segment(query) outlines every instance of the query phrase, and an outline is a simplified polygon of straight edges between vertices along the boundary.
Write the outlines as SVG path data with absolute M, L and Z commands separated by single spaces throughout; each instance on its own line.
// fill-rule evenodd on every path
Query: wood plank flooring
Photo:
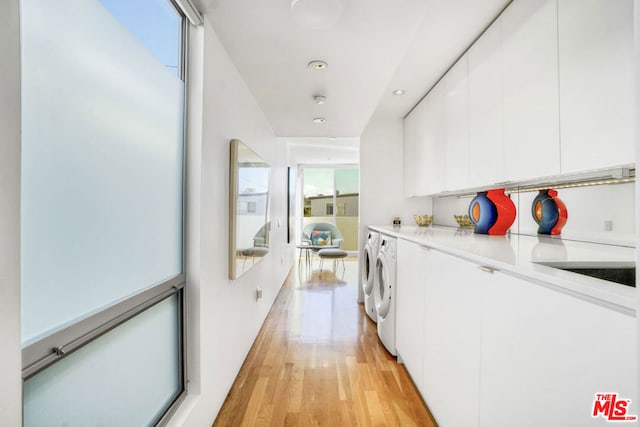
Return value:
M 324 271 L 319 272 L 317 259 L 311 269 L 306 268 L 303 262 L 295 267 L 277 298 L 213 426 L 437 426 L 403 366 L 399 365 L 378 341 L 376 325 L 365 315 L 361 304 L 357 304 L 357 259 L 346 260 L 344 270 L 340 262 L 333 270 L 331 263 L 325 263 Z

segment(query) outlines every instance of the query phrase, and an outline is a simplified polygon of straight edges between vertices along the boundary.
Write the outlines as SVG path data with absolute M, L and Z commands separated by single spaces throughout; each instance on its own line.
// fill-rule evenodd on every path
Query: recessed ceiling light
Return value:
M 401 89 L 397 89 L 393 91 L 392 94 L 397 96 L 401 96 L 401 95 L 405 94 L 405 90 Z
M 318 60 L 315 60 L 308 63 L 308 67 L 309 67 L 315 70 L 323 70 L 327 68 L 328 66 L 328 64 L 326 62 Z
M 335 137 L 329 137 L 329 140 L 334 141 L 338 139 Z
M 318 105 L 321 105 L 325 103 L 326 101 L 326 97 L 321 95 L 314 95 L 313 98 L 314 103 Z
M 325 123 L 326 121 L 326 119 L 324 118 L 320 118 L 320 117 L 318 118 L 314 118 L 313 121 L 315 123 Z

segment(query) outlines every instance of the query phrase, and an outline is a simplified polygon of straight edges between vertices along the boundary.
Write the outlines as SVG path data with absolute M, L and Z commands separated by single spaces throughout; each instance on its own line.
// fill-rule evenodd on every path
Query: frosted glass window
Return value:
M 22 68 L 22 329 L 24 344 L 182 272 L 183 82 L 135 35 L 98 0 L 21 0 Z M 175 28 L 169 27 L 168 32 L 175 35 Z
M 154 424 L 181 391 L 179 360 L 178 299 L 175 295 L 161 302 L 26 381 L 24 385 L 24 427 L 37 427 L 64 426 L 68 427 L 103 426 L 145 426 Z

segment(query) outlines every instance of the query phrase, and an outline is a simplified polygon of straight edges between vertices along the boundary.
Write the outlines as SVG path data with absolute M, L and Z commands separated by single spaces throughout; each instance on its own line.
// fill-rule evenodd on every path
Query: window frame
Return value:
M 182 123 L 183 121 L 182 165 L 182 269 L 181 273 L 110 305 L 105 308 L 73 322 L 31 342 L 22 348 L 22 378 L 23 382 L 36 375 L 59 361 L 159 303 L 176 294 L 178 301 L 178 356 L 180 387 L 173 402 L 167 406 L 161 416 L 155 421 L 154 425 L 165 425 L 188 394 L 187 318 L 186 253 L 186 191 L 186 180 L 188 133 L 187 131 L 189 96 L 188 66 L 190 25 L 199 25 L 202 21 L 194 20 L 194 16 L 201 19 L 197 11 L 188 0 L 167 0 L 180 20 L 179 66 L 178 77 L 183 83 L 184 87 Z

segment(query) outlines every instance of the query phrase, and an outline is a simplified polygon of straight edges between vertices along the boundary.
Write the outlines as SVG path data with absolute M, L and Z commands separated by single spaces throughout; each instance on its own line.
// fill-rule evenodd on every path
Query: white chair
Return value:
M 340 231 L 334 224 L 326 223 L 310 223 L 305 226 L 303 230 L 302 237 L 302 242 L 313 246 L 311 236 L 314 231 L 329 231 L 331 234 L 331 244 L 323 247 L 330 248 L 338 248 L 344 240 L 344 238 Z M 316 250 L 314 246 L 314 251 L 324 248 L 318 246 Z

